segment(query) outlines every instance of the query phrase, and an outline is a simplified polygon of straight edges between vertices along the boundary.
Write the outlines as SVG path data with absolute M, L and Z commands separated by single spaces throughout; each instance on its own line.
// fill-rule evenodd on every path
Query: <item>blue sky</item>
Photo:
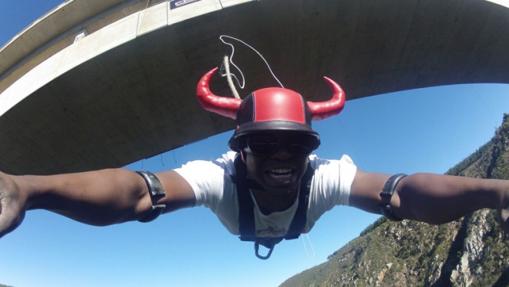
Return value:
M 0 241 L 0 283 L 16 286 L 127 286 L 276 286 L 288 277 L 322 262 L 337 249 L 354 238 L 370 223 L 379 217 L 347 207 L 337 207 L 323 216 L 309 235 L 279 244 L 269 261 L 261 261 L 254 257 L 252 244 L 243 242 L 230 235 L 208 209 L 199 207 L 168 214 L 149 224 L 129 223 L 102 228 L 81 224 L 45 211 L 28 211 L 23 225 Z M 494 84 L 437 87 L 382 95 L 347 102 L 344 112 L 339 116 L 315 123 L 314 127 L 321 133 L 323 143 L 316 153 L 325 158 L 338 158 L 344 153 L 349 154 L 361 169 L 389 173 L 422 171 L 442 173 L 467 156 L 491 138 L 504 113 L 509 113 L 509 86 Z M 202 141 L 128 166 L 132 169 L 146 169 L 154 171 L 174 168 L 192 159 L 214 159 L 226 150 L 228 132 Z M 0 46 L 5 43 L 28 24 L 62 1 L 19 0 L 15 1 L 0 0 Z

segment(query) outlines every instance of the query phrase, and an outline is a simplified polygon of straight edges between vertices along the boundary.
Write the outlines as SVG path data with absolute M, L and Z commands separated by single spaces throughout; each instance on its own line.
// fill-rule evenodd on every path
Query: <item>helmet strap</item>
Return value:
M 246 163 L 246 159 L 245 152 L 242 148 L 239 152 L 241 159 L 243 163 Z

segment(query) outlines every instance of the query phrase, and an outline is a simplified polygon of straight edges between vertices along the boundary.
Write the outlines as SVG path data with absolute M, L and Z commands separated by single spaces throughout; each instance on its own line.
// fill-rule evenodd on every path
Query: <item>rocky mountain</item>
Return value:
M 451 223 L 435 226 L 413 221 L 391 222 L 382 217 L 362 232 L 360 236 L 329 256 L 326 262 L 296 275 L 284 282 L 281 286 L 305 286 L 309 287 L 322 286 L 509 286 L 509 240 L 504 240 L 504 235 L 498 223 L 498 215 L 496 211 L 488 210 L 480 210 Z M 509 179 L 509 114 L 505 114 L 503 123 L 491 140 L 466 159 L 451 169 L 447 174 L 487 178 Z

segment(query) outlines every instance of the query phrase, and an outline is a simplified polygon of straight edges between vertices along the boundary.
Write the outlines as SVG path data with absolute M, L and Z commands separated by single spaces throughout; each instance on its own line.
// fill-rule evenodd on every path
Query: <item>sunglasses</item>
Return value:
M 308 155 L 319 146 L 320 142 L 318 138 L 309 135 L 295 134 L 287 134 L 279 135 L 267 133 L 262 134 L 256 134 L 247 136 L 245 140 L 245 150 L 255 155 L 268 156 L 272 155 L 283 149 L 293 155 Z

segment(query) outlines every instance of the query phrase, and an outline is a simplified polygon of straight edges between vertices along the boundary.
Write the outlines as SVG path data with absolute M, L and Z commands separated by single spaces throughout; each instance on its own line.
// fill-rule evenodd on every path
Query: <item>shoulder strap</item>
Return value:
M 234 180 L 237 187 L 237 193 L 239 209 L 239 227 L 240 239 L 244 241 L 256 241 L 255 231 L 254 216 L 253 210 L 254 204 L 250 195 L 246 179 L 246 168 L 244 164 L 241 160 L 240 156 L 237 156 L 234 161 L 234 164 L 236 171 L 235 179 Z
M 298 238 L 304 229 L 307 218 L 307 209 L 309 200 L 310 186 L 312 177 L 314 173 L 314 169 L 309 165 L 301 181 L 301 185 L 299 194 L 297 210 L 291 223 L 288 232 L 284 237 L 274 238 L 262 238 L 256 237 L 254 217 L 254 204 L 249 192 L 249 188 L 246 177 L 246 169 L 245 165 L 241 160 L 240 156 L 237 156 L 234 161 L 234 165 L 237 173 L 233 179 L 237 187 L 237 193 L 239 209 L 239 215 L 238 219 L 239 225 L 240 240 L 245 241 L 255 241 L 255 255 L 261 259 L 269 259 L 275 245 L 283 239 L 294 239 Z M 260 244 L 269 249 L 268 253 L 264 256 L 259 254 L 259 246 Z
M 307 219 L 307 213 L 308 207 L 311 182 L 314 173 L 314 169 L 312 167 L 309 163 L 307 169 L 301 181 L 301 187 L 300 187 L 298 207 L 288 231 L 284 239 L 297 239 L 304 230 Z

